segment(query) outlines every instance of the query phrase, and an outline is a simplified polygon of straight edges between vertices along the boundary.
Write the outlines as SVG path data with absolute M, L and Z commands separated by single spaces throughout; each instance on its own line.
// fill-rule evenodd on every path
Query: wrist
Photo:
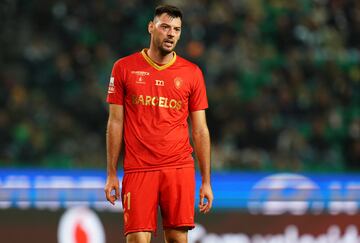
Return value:
M 211 184 L 210 179 L 202 179 L 202 185 L 210 185 Z
M 116 177 L 117 175 L 117 170 L 115 169 L 108 169 L 107 172 L 107 176 L 110 177 Z

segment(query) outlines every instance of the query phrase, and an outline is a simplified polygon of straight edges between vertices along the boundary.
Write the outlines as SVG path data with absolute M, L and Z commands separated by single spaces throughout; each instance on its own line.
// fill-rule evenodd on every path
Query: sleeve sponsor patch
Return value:
M 110 80 L 108 88 L 108 93 L 115 93 L 115 92 L 114 77 L 111 77 Z

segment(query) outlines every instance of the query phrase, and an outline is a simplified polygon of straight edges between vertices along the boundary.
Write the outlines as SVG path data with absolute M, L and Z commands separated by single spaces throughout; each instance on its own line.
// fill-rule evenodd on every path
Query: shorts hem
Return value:
M 155 233 L 156 231 L 156 229 L 144 228 L 140 228 L 138 229 L 128 230 L 124 232 L 124 236 L 126 236 L 131 233 L 142 232 L 150 232 Z
M 191 230 L 195 228 L 195 224 L 191 223 L 183 223 L 185 224 L 169 225 L 165 225 L 164 224 L 163 229 L 174 229 L 182 227 L 188 227 L 189 229 L 190 230 Z

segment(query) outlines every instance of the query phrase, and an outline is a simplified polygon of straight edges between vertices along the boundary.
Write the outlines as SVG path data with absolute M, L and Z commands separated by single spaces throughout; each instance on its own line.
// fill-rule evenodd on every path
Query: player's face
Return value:
M 180 18 L 174 18 L 165 13 L 155 18 L 154 21 L 150 22 L 149 26 L 149 30 L 151 37 L 152 45 L 160 51 L 164 55 L 168 54 L 173 51 L 180 37 L 181 33 L 181 22 Z

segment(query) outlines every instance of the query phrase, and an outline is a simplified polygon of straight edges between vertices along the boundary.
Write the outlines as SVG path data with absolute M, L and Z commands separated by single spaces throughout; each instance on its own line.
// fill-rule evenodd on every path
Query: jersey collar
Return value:
M 177 57 L 175 52 L 173 50 L 173 57 L 171 61 L 164 65 L 159 65 L 152 60 L 147 54 L 146 51 L 147 50 L 146 48 L 142 50 L 141 53 L 143 57 L 151 66 L 160 71 L 165 69 L 169 67 L 175 63 Z

